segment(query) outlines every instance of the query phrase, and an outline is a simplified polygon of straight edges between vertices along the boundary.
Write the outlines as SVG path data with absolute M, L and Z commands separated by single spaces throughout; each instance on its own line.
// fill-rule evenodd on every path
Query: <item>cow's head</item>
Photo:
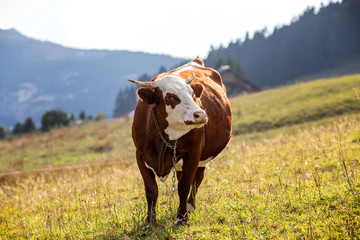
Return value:
M 168 125 L 164 131 L 169 135 L 169 139 L 172 140 L 178 139 L 192 129 L 201 127 L 208 122 L 208 118 L 205 111 L 199 107 L 196 102 L 196 98 L 199 98 L 204 87 L 199 83 L 191 84 L 192 81 L 196 75 L 193 74 L 190 78 L 186 79 L 172 75 L 166 75 L 152 82 L 140 82 L 132 80 L 128 80 L 143 87 L 138 90 L 138 95 L 141 100 L 148 104 L 163 105 L 165 106 L 166 118 Z

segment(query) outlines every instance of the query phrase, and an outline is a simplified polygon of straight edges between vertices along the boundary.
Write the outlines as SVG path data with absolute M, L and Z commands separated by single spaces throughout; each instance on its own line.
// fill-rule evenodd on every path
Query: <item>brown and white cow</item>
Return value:
M 164 181 L 171 171 L 173 164 L 173 151 L 168 145 L 174 146 L 176 141 L 176 173 L 178 181 L 178 193 L 180 201 L 175 225 L 187 224 L 188 210 L 195 209 L 195 195 L 204 177 L 205 165 L 219 154 L 229 142 L 231 137 L 231 125 L 232 119 L 231 108 L 220 74 L 213 69 L 204 67 L 203 61 L 198 58 L 182 66 L 166 73 L 159 74 L 149 82 L 140 82 L 129 80 L 143 87 L 137 91 L 140 100 L 136 106 L 132 129 L 132 135 L 136 148 L 137 163 L 144 181 L 148 208 L 148 222 L 156 223 L 155 211 L 158 194 L 158 188 L 155 178 L 157 176 Z M 190 187 L 192 192 L 189 197 Z

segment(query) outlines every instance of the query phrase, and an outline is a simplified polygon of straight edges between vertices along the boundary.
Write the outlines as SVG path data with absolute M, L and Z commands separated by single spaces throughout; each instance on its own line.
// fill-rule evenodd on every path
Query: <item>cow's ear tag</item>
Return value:
M 191 86 L 194 92 L 196 97 L 198 98 L 200 97 L 203 90 L 203 88 L 202 84 L 194 83 L 196 84 L 192 84 Z
M 155 99 L 155 94 L 153 90 L 148 88 L 141 88 L 137 90 L 137 93 L 140 99 L 146 103 L 151 104 L 153 104 Z

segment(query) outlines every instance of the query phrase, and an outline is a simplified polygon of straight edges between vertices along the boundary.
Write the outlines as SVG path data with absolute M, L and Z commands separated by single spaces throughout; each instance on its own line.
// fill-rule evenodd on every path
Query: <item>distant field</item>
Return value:
M 135 162 L 130 130 L 131 120 L 96 123 L 54 130 L 45 134 L 37 134 L 0 142 L 0 168 L 3 173 L 15 170 L 33 170 L 37 168 L 107 162 L 112 164 L 88 166 L 16 176 L 8 176 L 0 179 L 0 239 L 300 239 L 360 239 L 360 117 L 359 106 L 360 74 L 348 77 L 304 83 L 231 99 L 234 112 L 234 137 L 225 151 L 213 162 L 207 166 L 204 181 L 198 193 L 197 210 L 190 215 L 189 226 L 181 227 L 174 226 L 178 197 L 171 197 L 171 181 L 159 183 L 158 226 L 148 228 L 145 223 L 146 207 L 143 183 Z
M 113 122 L 98 122 L 89 123 L 84 125 L 67 127 L 52 130 L 46 133 L 38 133 L 27 135 L 21 137 L 3 141 L 0 141 L 0 174 L 11 171 L 32 170 L 42 168 L 57 167 L 78 164 L 91 164 L 97 162 L 107 162 L 126 161 L 133 158 L 135 149 L 131 137 L 131 122 L 128 118 Z
M 293 85 L 261 92 L 256 94 L 238 97 L 231 100 L 233 107 L 234 122 L 233 125 L 233 132 L 235 135 L 256 132 L 260 132 L 275 128 L 314 121 L 349 113 L 355 113 L 360 111 L 360 75 L 352 75 L 348 76 L 321 80 L 303 83 Z
M 242 136 L 242 138 L 253 138 L 260 135 L 255 133 L 264 133 L 269 130 L 276 129 L 286 126 L 293 126 L 302 123 L 316 122 L 323 119 L 336 118 L 344 114 L 360 112 L 360 75 L 352 75 L 344 77 L 320 80 L 264 91 L 256 94 L 241 96 L 231 99 L 233 110 L 233 134 Z M 133 159 L 135 150 L 131 137 L 131 119 L 124 119 L 120 121 L 95 123 L 52 130 L 48 133 L 28 135 L 20 138 L 16 138 L 6 141 L 0 141 L 0 174 L 12 171 L 31 170 L 41 168 L 56 167 L 77 164 L 90 164 L 96 162 L 109 162 Z

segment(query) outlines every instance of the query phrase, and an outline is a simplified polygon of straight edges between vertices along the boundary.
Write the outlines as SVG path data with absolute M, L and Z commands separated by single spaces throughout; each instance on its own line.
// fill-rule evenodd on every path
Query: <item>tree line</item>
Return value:
M 113 117 L 120 117 L 134 110 L 138 100 L 136 92 L 137 88 L 138 90 L 138 85 L 132 84 L 127 87 L 121 88 L 119 91 L 115 101 L 115 107 L 113 111 Z M 147 82 L 151 80 L 153 78 L 149 74 L 145 73 L 138 77 L 137 81 Z M 167 71 L 165 67 L 164 66 L 160 66 L 158 73 L 162 73 Z
M 86 116 L 85 112 L 83 111 L 80 112 L 78 119 L 75 118 L 74 114 L 66 112 L 60 109 L 53 109 L 44 113 L 41 119 L 41 128 L 37 129 L 34 122 L 31 117 L 25 119 L 24 123 L 17 122 L 14 127 L 14 128 L 8 131 L 4 126 L 0 126 L 0 139 L 4 139 L 8 136 L 15 136 L 22 135 L 34 132 L 39 130 L 45 132 L 50 130 L 53 128 L 67 126 L 72 122 L 78 121 L 83 122 L 86 120 L 93 120 L 97 121 L 101 120 L 105 118 L 104 114 L 100 113 L 99 112 L 95 118 L 93 118 L 90 116 Z
M 113 113 L 113 117 L 120 117 L 130 112 L 135 109 L 138 99 L 136 92 L 136 90 L 140 87 L 132 83 L 130 86 L 122 88 L 121 87 L 119 91 L 115 101 L 115 107 Z M 217 69 L 222 66 L 229 65 L 232 69 L 245 76 L 246 74 L 243 68 L 239 62 L 235 59 L 230 56 L 224 57 L 220 56 L 217 60 L 215 64 L 215 68 Z M 143 74 L 138 77 L 137 81 L 147 82 L 151 80 L 155 75 L 162 73 L 167 72 L 167 70 L 164 66 L 160 66 L 158 72 L 152 76 L 146 73 Z M 187 63 L 187 61 L 185 61 L 172 68 L 176 68 L 183 65 Z
M 292 81 L 298 77 L 332 68 L 346 60 L 360 55 L 360 0 L 343 0 L 342 2 L 332 3 L 326 6 L 322 6 L 318 12 L 316 13 L 314 8 L 309 8 L 289 25 L 275 28 L 272 34 L 268 34 L 267 29 L 256 32 L 251 39 L 248 33 L 244 40 L 239 39 L 235 42 L 231 42 L 227 47 L 212 48 L 205 62 L 209 67 L 215 67 L 220 58 L 226 59 L 229 56 L 240 62 L 249 79 L 257 85 L 261 87 L 273 87 L 286 84 Z

